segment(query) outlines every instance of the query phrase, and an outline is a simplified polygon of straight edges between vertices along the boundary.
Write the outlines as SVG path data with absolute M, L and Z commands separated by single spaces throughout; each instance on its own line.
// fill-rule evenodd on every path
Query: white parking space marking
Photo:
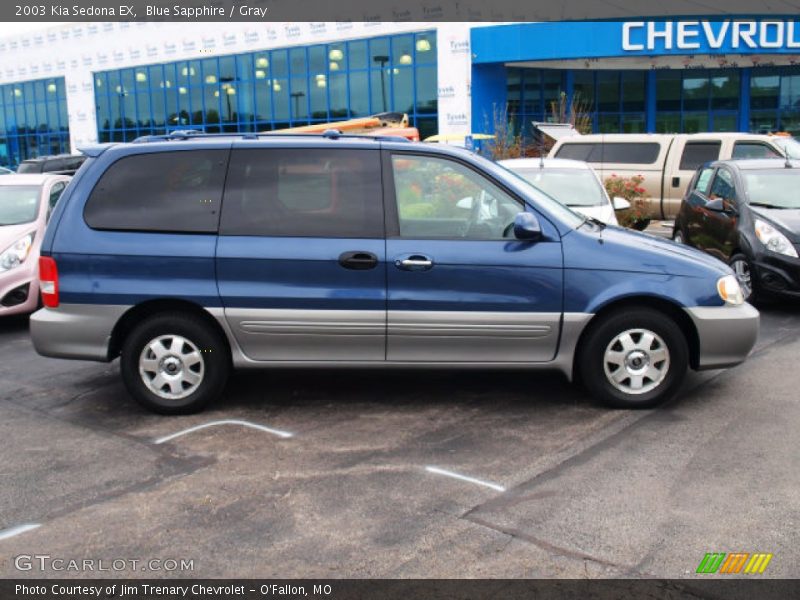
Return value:
M 460 474 L 433 466 L 427 466 L 426 471 L 464 481 L 486 487 L 490 488 L 499 492 L 505 492 L 505 487 L 496 484 Z
M 154 441 L 155 444 L 161 444 L 191 433 L 208 428 L 224 425 L 237 425 L 258 430 L 264 432 L 283 438 L 291 438 L 294 434 L 284 431 L 271 428 L 244 420 L 219 420 L 188 428 L 184 430 L 159 438 Z
M 30 523 L 17 526 L 4 530 L 0 530 L 0 540 L 4 540 L 21 534 L 38 528 L 42 525 L 34 523 Z

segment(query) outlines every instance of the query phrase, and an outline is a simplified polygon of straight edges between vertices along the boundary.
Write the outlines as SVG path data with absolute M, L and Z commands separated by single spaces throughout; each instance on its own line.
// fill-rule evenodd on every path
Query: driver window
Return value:
M 523 210 L 521 204 L 491 182 L 469 168 L 451 160 L 409 155 L 393 155 L 392 162 L 401 238 L 419 238 L 485 240 L 497 240 L 513 236 L 509 231 L 517 213 Z
M 727 202 L 735 204 L 736 196 L 734 184 L 732 176 L 726 169 L 719 169 L 708 196 L 709 200 L 717 199 L 721 199 Z

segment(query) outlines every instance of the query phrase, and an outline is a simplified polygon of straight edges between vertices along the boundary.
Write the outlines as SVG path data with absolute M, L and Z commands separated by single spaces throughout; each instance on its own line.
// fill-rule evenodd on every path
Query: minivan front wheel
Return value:
M 666 314 L 650 309 L 640 308 L 613 313 L 605 317 L 589 330 L 580 350 L 578 368 L 584 383 L 594 396 L 606 404 L 617 408 L 650 408 L 670 398 L 679 388 L 685 376 L 688 366 L 688 347 L 681 329 Z
M 163 414 L 185 414 L 197 412 L 221 395 L 228 377 L 230 367 L 227 347 L 219 334 L 201 318 L 180 313 L 163 313 L 147 318 L 129 334 L 122 347 L 121 360 L 121 371 L 124 382 L 130 394 L 141 404 L 150 410 Z

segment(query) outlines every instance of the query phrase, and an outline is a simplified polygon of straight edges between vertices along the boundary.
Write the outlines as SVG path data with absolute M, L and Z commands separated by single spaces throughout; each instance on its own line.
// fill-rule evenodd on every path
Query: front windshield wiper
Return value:
M 780 206 L 767 203 L 757 202 L 750 202 L 749 205 L 752 206 L 761 207 L 771 209 L 785 209 L 800 208 L 800 207 L 794 207 Z
M 584 220 L 582 224 L 588 223 L 592 223 L 594 225 L 598 226 L 601 230 L 607 228 L 607 223 L 604 222 L 594 217 L 586 215 L 581 215 Z

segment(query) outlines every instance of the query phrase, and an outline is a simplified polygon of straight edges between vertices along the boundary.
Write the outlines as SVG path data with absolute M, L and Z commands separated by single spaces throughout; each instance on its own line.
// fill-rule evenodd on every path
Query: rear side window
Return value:
M 27 162 L 23 161 L 19 166 L 16 172 L 22 174 L 37 173 L 41 173 L 43 163 L 39 161 L 33 161 Z
M 611 143 L 577 143 L 565 144 L 558 150 L 556 157 L 561 158 L 586 161 L 592 163 L 637 164 L 653 164 L 657 161 L 661 148 L 660 142 L 613 142 Z
M 205 233 L 216 232 L 228 151 L 224 150 L 191 150 L 133 155 L 120 159 L 109 167 L 95 186 L 84 209 L 84 216 L 88 225 L 95 229 Z
M 690 142 L 686 144 L 680 161 L 679 170 L 684 171 L 688 170 L 693 171 L 705 163 L 719 159 L 721 144 L 720 140 L 713 142 Z
M 56 172 L 64 170 L 66 162 L 65 159 L 55 159 L 53 160 L 49 160 L 45 162 L 42 171 L 45 172 Z
M 746 142 L 735 142 L 732 159 L 750 159 L 773 158 L 782 158 L 778 151 L 767 145 L 762 143 Z
M 591 154 L 597 144 L 585 143 L 573 143 L 567 144 L 565 143 L 556 153 L 556 158 L 570 159 L 575 160 L 588 161 Z
M 284 149 L 238 149 L 233 151 L 226 187 L 222 220 L 220 232 L 227 235 L 356 238 L 383 238 L 383 218 L 380 152 L 370 150 Z

